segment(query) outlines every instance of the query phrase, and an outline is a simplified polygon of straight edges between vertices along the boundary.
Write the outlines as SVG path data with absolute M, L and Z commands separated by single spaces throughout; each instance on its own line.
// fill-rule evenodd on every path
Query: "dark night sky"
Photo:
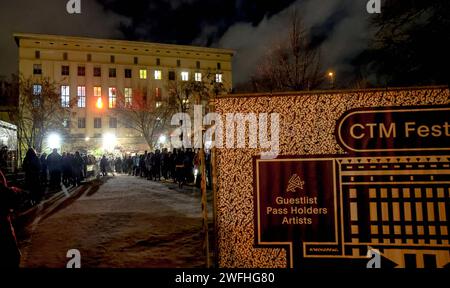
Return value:
M 83 36 L 104 38 L 123 39 L 180 44 L 187 44 L 236 49 L 234 63 L 234 84 L 247 80 L 253 71 L 255 66 L 268 49 L 280 36 L 287 32 L 287 22 L 289 13 L 295 6 L 303 17 L 305 25 L 311 32 L 321 47 L 323 68 L 336 70 L 343 75 L 351 72 L 352 68 L 349 64 L 352 58 L 366 48 L 373 31 L 369 30 L 368 20 L 370 16 L 365 9 L 366 1 L 356 0 L 169 0 L 81 0 L 82 15 L 69 15 L 65 8 L 67 0 L 16 0 L 0 2 L 0 75 L 9 75 L 17 70 L 17 49 L 11 34 L 15 32 L 26 32 Z

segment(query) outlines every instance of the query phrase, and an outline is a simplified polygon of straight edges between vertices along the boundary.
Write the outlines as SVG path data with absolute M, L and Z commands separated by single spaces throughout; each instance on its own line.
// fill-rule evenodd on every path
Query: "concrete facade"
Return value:
M 113 108 L 109 108 L 110 89 L 115 88 L 117 97 L 123 97 L 126 88 L 131 89 L 132 93 L 141 90 L 150 105 L 159 101 L 169 101 L 169 95 L 167 89 L 169 82 L 169 74 L 175 75 L 175 81 L 183 81 L 187 74 L 188 81 L 200 80 L 199 73 L 201 73 L 201 81 L 206 81 L 205 76 L 209 74 L 216 79 L 220 78 L 226 90 L 231 90 L 232 84 L 232 62 L 233 50 L 141 42 L 49 35 L 16 33 L 14 37 L 19 48 L 19 73 L 26 78 L 48 77 L 56 83 L 58 87 L 69 86 L 69 97 L 75 104 L 71 105 L 70 132 L 70 139 L 65 139 L 63 148 L 69 150 L 86 148 L 90 150 L 100 147 L 104 133 L 112 133 L 116 135 L 119 149 L 128 151 L 132 150 L 141 151 L 146 148 L 145 140 L 132 128 L 128 128 L 117 120 L 117 128 L 110 127 L 111 118 L 115 118 Z M 98 98 L 94 91 L 100 92 L 103 108 L 99 109 L 96 105 Z M 84 105 L 78 103 L 79 91 L 84 89 Z M 101 128 L 94 127 L 95 118 L 101 118 Z M 78 122 L 82 118 L 85 123 L 84 129 Z M 40 68 L 40 74 L 33 68 Z M 115 68 L 115 78 L 111 75 Z M 101 75 L 93 75 L 99 71 Z

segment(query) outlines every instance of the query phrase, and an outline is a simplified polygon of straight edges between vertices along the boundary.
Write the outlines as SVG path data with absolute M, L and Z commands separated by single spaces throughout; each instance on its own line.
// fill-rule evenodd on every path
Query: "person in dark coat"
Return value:
M 70 153 L 66 153 L 64 152 L 62 156 L 62 180 L 63 184 L 67 187 L 73 182 L 72 179 L 72 160 L 73 158 L 71 154 Z
M 47 159 L 47 154 L 45 153 L 43 153 L 40 158 L 41 169 L 40 178 L 41 183 L 42 187 L 45 187 L 47 185 L 48 179 L 48 174 Z
M 14 209 L 18 202 L 17 192 L 7 186 L 6 180 L 1 170 L 0 171 L 0 240 L 0 268 L 18 268 L 20 263 L 20 259 L 21 255 L 17 243 L 13 226 L 11 220 L 11 210 Z
M 102 158 L 100 161 L 100 165 L 101 175 L 103 176 L 107 176 L 108 160 L 104 154 Z
M 178 182 L 179 188 L 182 188 L 186 181 L 185 168 L 184 162 L 185 158 L 185 153 L 182 151 L 178 151 L 176 160 L 175 161 L 175 166 L 176 182 Z
M 79 186 L 81 183 L 84 167 L 84 162 L 79 152 L 77 150 L 75 154 L 71 159 L 71 164 L 73 181 L 73 185 L 75 186 Z
M 41 201 L 42 195 L 40 180 L 41 167 L 40 160 L 37 156 L 35 151 L 33 148 L 29 148 L 23 161 L 22 167 L 25 173 L 25 185 L 31 194 L 31 200 L 33 205 L 37 204 Z
M 160 150 L 156 150 L 154 156 L 153 154 L 152 169 L 153 175 L 155 182 L 156 180 L 160 181 L 161 179 L 161 155 Z
M 55 189 L 57 189 L 61 188 L 61 164 L 62 159 L 61 155 L 57 152 L 57 149 L 53 149 L 52 153 L 49 154 L 47 158 L 47 164 L 50 176 L 50 186 Z
M 115 169 L 116 173 L 122 173 L 122 161 L 120 157 L 118 157 L 117 159 L 116 157 L 115 164 Z

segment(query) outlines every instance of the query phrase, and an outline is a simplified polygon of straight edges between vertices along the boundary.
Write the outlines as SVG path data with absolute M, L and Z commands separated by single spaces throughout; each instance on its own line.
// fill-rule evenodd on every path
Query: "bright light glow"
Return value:
M 332 72 L 330 72 L 327 74 L 331 77 L 333 77 L 334 73 Z
M 189 79 L 189 72 L 183 71 L 185 72 L 181 72 L 181 80 L 184 81 L 188 81 Z
M 116 135 L 115 135 L 111 133 L 107 133 L 103 134 L 103 149 L 107 151 L 113 151 L 117 143 L 117 140 Z
M 103 103 L 101 97 L 98 97 L 97 101 L 96 102 L 96 106 L 98 109 L 102 109 L 103 107 Z
M 195 75 L 195 81 L 200 82 L 202 81 L 202 74 L 200 72 L 196 72 Z
M 154 79 L 157 80 L 161 80 L 162 78 L 162 71 L 160 70 L 155 70 L 154 73 Z
M 194 169 L 194 176 L 197 177 L 198 173 L 198 169 Z
M 161 135 L 159 138 L 159 143 L 164 144 L 166 141 L 166 136 L 165 135 Z
M 59 149 L 61 146 L 61 139 L 60 135 L 59 135 L 55 133 L 51 133 L 48 137 L 47 143 L 48 141 L 48 147 L 52 149 L 57 148 L 55 149 Z
M 215 75 L 215 81 L 218 83 L 222 83 L 222 74 L 218 73 Z
M 140 79 L 147 79 L 147 70 L 145 69 L 140 69 L 139 73 L 140 75 Z
M 85 141 L 88 142 L 90 139 L 90 137 L 85 137 Z

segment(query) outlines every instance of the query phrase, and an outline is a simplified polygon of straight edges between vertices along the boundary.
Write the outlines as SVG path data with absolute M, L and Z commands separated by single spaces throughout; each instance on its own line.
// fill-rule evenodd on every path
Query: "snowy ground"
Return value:
M 38 216 L 28 228 L 28 237 L 20 242 L 22 253 L 21 267 L 55 267 L 64 268 L 68 260 L 65 255 L 69 249 L 78 249 L 81 254 L 81 267 L 116 267 L 120 268 L 149 267 L 203 267 L 205 262 L 202 250 L 202 227 L 200 193 L 193 188 L 175 189 L 175 185 L 162 184 L 126 175 L 114 176 L 74 190 L 69 198 L 65 197 L 39 212 Z

